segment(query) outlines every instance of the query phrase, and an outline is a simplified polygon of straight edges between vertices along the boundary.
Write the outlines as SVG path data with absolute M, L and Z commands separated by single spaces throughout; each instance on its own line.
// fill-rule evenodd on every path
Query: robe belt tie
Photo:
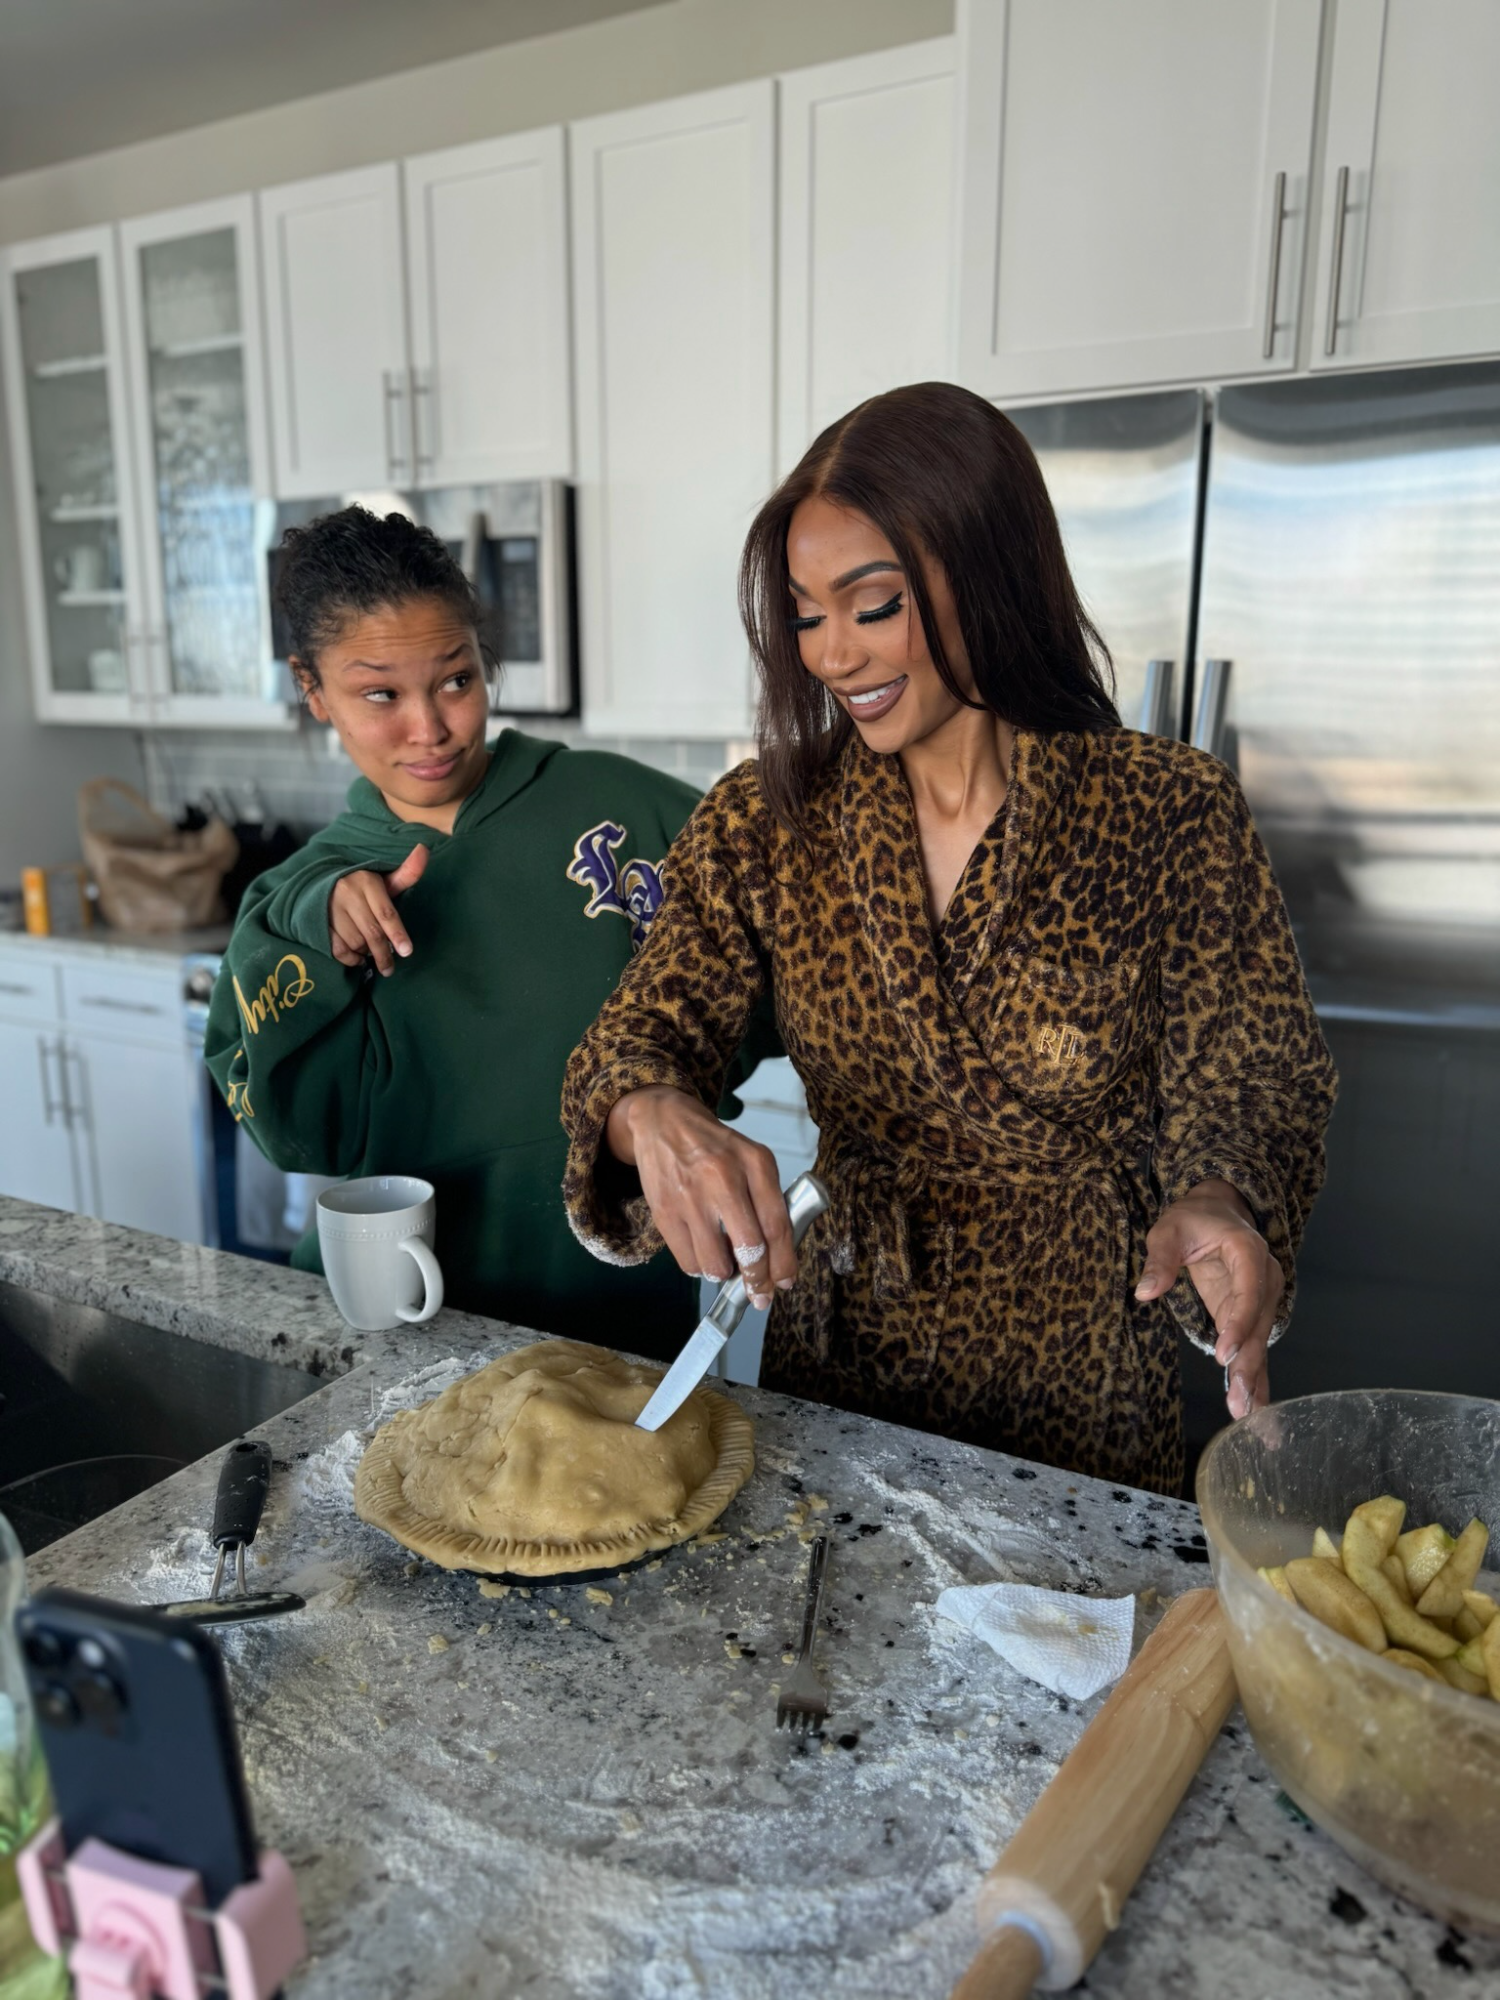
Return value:
M 821 1233 L 834 1274 L 847 1277 L 862 1268 L 870 1271 L 874 1296 L 889 1301 L 908 1301 L 915 1290 L 910 1205 L 927 1197 L 935 1184 L 964 1184 L 993 1189 L 1006 1172 L 997 1161 L 979 1161 L 968 1167 L 911 1154 L 897 1162 L 850 1143 L 836 1141 L 821 1157 L 818 1168 L 832 1194 L 831 1214 Z M 1030 1226 L 1017 1235 L 1012 1254 L 1027 1254 L 1033 1237 L 1043 1233 L 1066 1199 L 1068 1185 L 1106 1171 L 1124 1213 L 1131 1207 L 1114 1162 L 1096 1154 L 1053 1164 L 1057 1182 L 1054 1200 L 1040 1204 Z M 951 1287 L 956 1234 L 952 1221 L 939 1217 L 932 1264 L 927 1274 L 928 1288 L 943 1296 Z
M 909 1204 L 925 1195 L 934 1179 L 981 1180 L 980 1174 L 957 1174 L 914 1156 L 897 1163 L 853 1146 L 839 1146 L 819 1163 L 833 1196 L 829 1235 L 832 1270 L 840 1276 L 850 1276 L 863 1264 L 871 1269 L 874 1295 L 881 1300 L 908 1300 L 915 1289 Z M 940 1221 L 935 1266 L 930 1275 L 932 1288 L 945 1294 L 951 1285 L 954 1238 L 952 1222 Z

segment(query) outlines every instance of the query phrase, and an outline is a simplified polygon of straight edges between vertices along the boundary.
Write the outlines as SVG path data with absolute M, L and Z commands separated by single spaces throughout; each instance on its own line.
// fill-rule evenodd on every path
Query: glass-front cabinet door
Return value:
M 142 571 L 128 432 L 126 383 L 114 231 L 100 227 L 10 249 L 3 257 L 4 357 L 10 439 L 26 590 L 28 639 L 38 713 L 44 720 L 141 721 L 149 719 Z
M 252 199 L 246 195 L 124 224 L 120 229 L 147 594 L 147 645 L 153 712 L 159 722 L 268 724 L 285 716 L 285 689 L 273 660 L 266 595 L 266 544 L 273 513 Z

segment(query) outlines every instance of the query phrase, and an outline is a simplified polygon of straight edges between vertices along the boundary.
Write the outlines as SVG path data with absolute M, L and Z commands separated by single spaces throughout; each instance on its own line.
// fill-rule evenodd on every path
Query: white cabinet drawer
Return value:
M 71 1026 L 107 1029 L 140 1039 L 181 1041 L 183 1030 L 179 975 L 175 967 L 158 971 L 114 967 L 102 953 L 97 964 L 66 963 L 61 967 L 62 1015 Z
M 44 1023 L 50 1027 L 56 1023 L 59 1011 L 58 969 L 53 962 L 39 958 L 30 951 L 0 952 L 0 1018 Z

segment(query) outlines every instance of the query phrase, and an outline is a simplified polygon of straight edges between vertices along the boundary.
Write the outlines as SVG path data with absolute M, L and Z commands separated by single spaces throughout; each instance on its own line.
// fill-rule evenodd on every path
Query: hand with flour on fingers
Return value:
M 1231 1417 L 1239 1418 L 1269 1402 L 1267 1351 L 1285 1287 L 1284 1274 L 1255 1225 L 1246 1202 L 1227 1181 L 1206 1179 L 1165 1209 L 1146 1239 L 1147 1261 L 1134 1295 L 1143 1302 L 1165 1296 L 1184 1267 L 1213 1321 L 1217 1336 L 1214 1356 L 1226 1371 L 1226 1400 Z
M 413 951 L 411 940 L 394 906 L 394 899 L 414 885 L 425 871 L 430 851 L 425 843 L 418 843 L 398 867 L 385 875 L 373 870 L 356 870 L 338 879 L 329 897 L 330 948 L 334 957 L 345 966 L 358 967 L 368 958 L 383 977 L 393 972 L 396 956 L 409 957 Z
M 657 1228 L 680 1267 L 688 1273 L 725 1281 L 740 1270 L 752 1304 L 761 1309 L 770 1305 L 775 1288 L 788 1289 L 795 1281 L 797 1263 L 791 1225 L 774 1155 L 769 1148 L 736 1134 L 690 1093 L 660 1084 L 629 1092 L 614 1104 L 606 1125 L 606 1144 L 617 1161 L 635 1167 Z

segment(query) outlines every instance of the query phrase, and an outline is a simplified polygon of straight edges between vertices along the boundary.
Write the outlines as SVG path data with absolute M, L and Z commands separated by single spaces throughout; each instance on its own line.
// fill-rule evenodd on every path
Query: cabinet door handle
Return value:
M 435 387 L 432 371 L 413 368 L 411 372 L 412 418 L 416 473 L 419 481 L 424 468 L 431 470 L 435 465 L 435 456 L 432 446 L 436 430 Z M 424 432 L 428 444 L 424 450 Z
M 1267 289 L 1267 298 L 1263 345 L 1263 359 L 1270 360 L 1273 354 L 1276 323 L 1276 312 L 1285 215 L 1285 206 L 1287 175 L 1283 170 L 1275 176 L 1273 199 L 1274 210 Z
M 155 1017 L 164 1015 L 168 1010 L 160 1005 L 126 1000 L 113 996 L 100 996 L 80 995 L 78 1001 L 79 1006 Z
M 153 721 L 156 713 L 156 701 L 149 636 L 143 628 L 126 627 L 124 636 L 127 664 L 127 698 L 132 715 Z M 135 664 L 139 655 L 140 665 Z
M 30 998 L 35 996 L 37 989 L 29 985 L 20 982 L 0 981 L 0 993 Z
M 53 1099 L 48 1063 L 49 1045 L 46 1037 L 38 1035 L 36 1039 L 42 1088 L 45 1123 L 50 1127 L 60 1114 L 66 1123 L 68 1109 L 66 1100 L 65 1075 L 63 1095 L 57 1100 Z M 59 1045 L 59 1067 L 61 1071 L 61 1054 Z
M 1329 299 L 1324 351 L 1326 356 L 1333 356 L 1336 345 L 1348 199 L 1349 167 L 1339 167 L 1336 179 L 1334 233 L 1329 282 Z
M 402 412 L 407 393 L 402 371 L 386 370 L 383 375 L 385 420 L 385 437 L 389 477 L 394 481 L 398 480 L 409 463 L 407 454 L 401 447 Z M 396 414 L 396 425 L 393 430 L 393 409 Z
M 62 1094 L 62 1108 L 65 1121 L 71 1129 L 75 1122 L 87 1126 L 88 1121 L 87 1092 L 87 1072 L 82 1055 L 63 1038 L 58 1037 L 57 1047 Z M 75 1101 L 69 1071 L 69 1062 L 77 1062 L 80 1072 L 80 1093 Z

